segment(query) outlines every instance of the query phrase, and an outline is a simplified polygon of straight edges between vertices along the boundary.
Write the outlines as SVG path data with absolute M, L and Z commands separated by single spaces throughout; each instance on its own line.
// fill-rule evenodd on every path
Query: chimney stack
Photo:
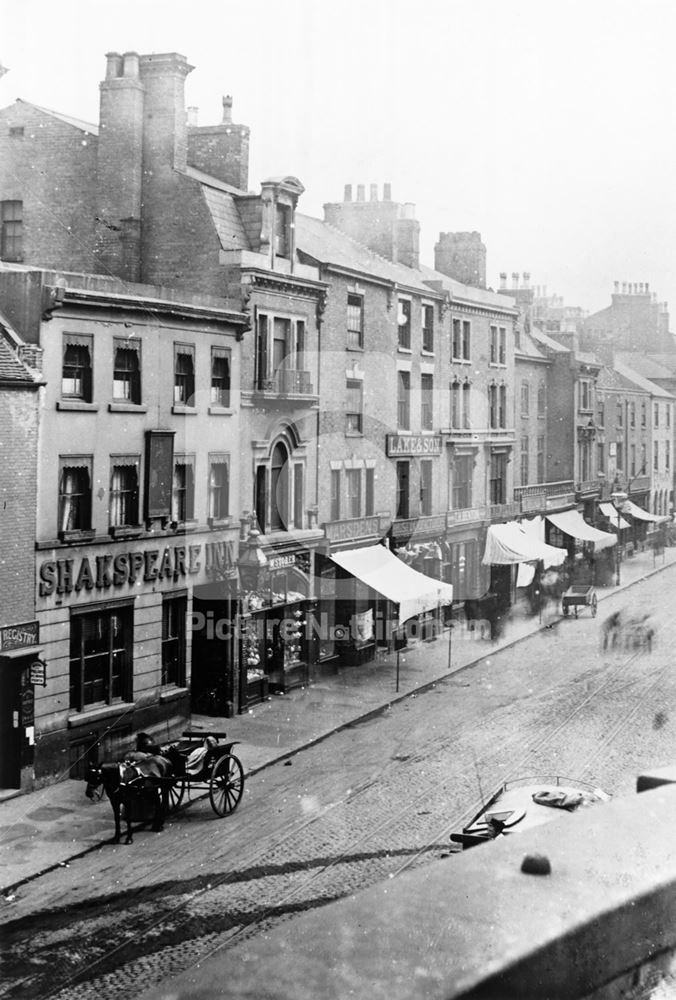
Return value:
M 391 183 L 384 183 L 383 188 L 383 201 L 391 201 Z
M 512 272 L 512 289 L 517 290 L 519 286 L 519 272 Z
M 523 277 L 523 288 L 528 290 L 530 286 L 530 272 L 523 272 L 522 279 Z
M 232 124 L 232 111 L 233 99 L 231 95 L 227 95 L 222 97 L 222 105 L 223 109 L 222 114 L 222 124 Z
M 357 202 L 365 202 L 365 185 L 361 184 L 357 184 Z
M 370 201 L 377 201 L 378 197 L 377 184 L 370 184 Z
M 506 290 L 507 284 L 507 272 L 500 272 L 499 279 L 500 277 L 500 290 Z
M 344 189 L 344 202 L 352 202 L 352 184 L 345 184 Z

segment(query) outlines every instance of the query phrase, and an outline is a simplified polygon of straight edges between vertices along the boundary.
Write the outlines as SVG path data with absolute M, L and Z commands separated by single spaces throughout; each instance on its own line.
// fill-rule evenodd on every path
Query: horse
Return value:
M 164 756 L 136 753 L 133 761 L 109 762 L 91 766 L 86 774 L 87 786 L 85 792 L 88 798 L 93 799 L 95 791 L 101 784 L 113 808 L 115 827 L 114 843 L 119 843 L 121 838 L 121 813 L 124 806 L 127 831 L 125 844 L 131 844 L 133 840 L 131 824 L 135 806 L 139 807 L 151 797 L 154 801 L 153 831 L 162 831 L 168 804 L 168 788 L 162 779 L 172 776 L 172 763 Z

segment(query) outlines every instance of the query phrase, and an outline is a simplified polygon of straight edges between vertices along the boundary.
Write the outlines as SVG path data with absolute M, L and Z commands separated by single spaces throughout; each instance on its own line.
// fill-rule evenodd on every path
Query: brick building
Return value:
M 0 535 L 0 591 L 3 597 L 0 612 L 0 788 L 29 787 L 35 747 L 35 683 L 41 685 L 42 677 L 32 672 L 31 665 L 38 662 L 42 650 L 35 608 L 35 547 L 36 529 L 35 500 L 37 481 L 39 392 L 41 385 L 38 352 L 24 352 L 31 363 L 30 367 L 21 360 L 21 341 L 6 318 L 0 314 L 0 508 L 2 520 Z
M 240 338 L 246 317 L 223 307 L 225 302 L 116 280 L 5 265 L 0 271 L 0 293 L 8 318 L 28 349 L 40 350 L 45 385 L 41 394 L 38 444 L 34 419 L 26 457 L 38 454 L 39 477 L 32 470 L 23 503 L 37 525 L 19 535 L 25 566 L 24 616 L 37 619 L 40 645 L 47 668 L 46 686 L 35 689 L 34 718 L 36 741 L 33 769 L 37 785 L 65 773 L 80 774 L 88 755 L 108 754 L 129 744 L 133 731 L 153 729 L 167 736 L 181 730 L 190 714 L 190 703 L 208 684 L 204 628 L 187 626 L 198 621 L 214 594 L 236 604 L 239 524 L 236 504 L 240 488 L 239 427 Z M 238 649 L 232 639 L 222 646 L 221 670 L 231 700 L 239 698 Z

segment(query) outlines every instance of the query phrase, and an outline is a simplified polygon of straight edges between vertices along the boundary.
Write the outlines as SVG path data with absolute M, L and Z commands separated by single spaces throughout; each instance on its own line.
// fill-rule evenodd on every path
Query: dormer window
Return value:
M 291 216 L 292 218 L 291 206 L 277 202 L 275 208 L 275 256 L 289 257 L 291 246 Z

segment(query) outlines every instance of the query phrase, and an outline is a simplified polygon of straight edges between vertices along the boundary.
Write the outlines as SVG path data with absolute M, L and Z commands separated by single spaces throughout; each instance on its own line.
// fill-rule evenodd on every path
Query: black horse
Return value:
M 172 775 L 172 763 L 163 756 L 137 753 L 133 755 L 136 759 L 117 763 L 109 762 L 90 767 L 86 775 L 87 785 L 85 794 L 92 800 L 95 791 L 101 784 L 111 803 L 115 822 L 114 843 L 119 843 L 121 838 L 121 815 L 123 806 L 127 828 L 126 844 L 133 843 L 131 820 L 143 819 L 145 806 L 150 802 L 154 806 L 153 831 L 162 831 L 168 804 L 168 792 L 167 783 L 161 780 Z

